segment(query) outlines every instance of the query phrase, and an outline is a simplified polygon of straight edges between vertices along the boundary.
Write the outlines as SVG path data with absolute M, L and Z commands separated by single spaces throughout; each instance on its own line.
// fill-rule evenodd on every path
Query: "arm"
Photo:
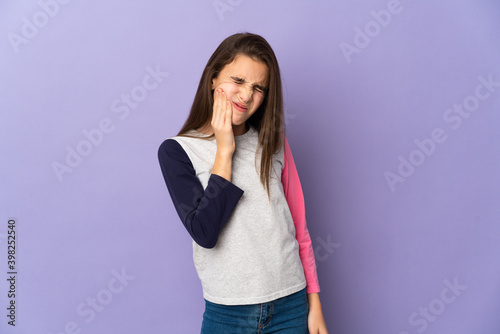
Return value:
M 328 334 L 321 306 L 320 298 L 318 293 L 320 290 L 317 274 L 314 254 L 310 237 L 307 227 L 305 215 L 305 206 L 303 194 L 299 178 L 290 148 L 287 139 L 283 136 L 285 160 L 282 172 L 282 182 L 285 195 L 291 212 L 295 227 L 296 233 L 296 238 L 299 243 L 299 253 L 304 270 L 305 278 L 306 276 L 309 309 L 308 322 L 309 332 L 312 334 Z
M 195 242 L 204 248 L 212 248 L 216 245 L 220 231 L 232 213 L 244 191 L 222 176 L 212 173 L 205 190 L 202 185 L 196 174 L 191 161 L 182 147 L 178 142 L 172 139 L 167 139 L 160 146 L 158 152 L 160 167 L 175 208 L 183 224 Z
M 299 178 L 290 148 L 285 136 L 283 136 L 284 142 L 285 160 L 281 178 L 286 199 L 294 222 L 296 233 L 296 238 L 299 243 L 299 253 L 304 270 L 307 284 L 307 293 L 316 293 L 320 291 L 313 249 L 309 233 L 307 227 L 305 213 L 305 206 L 303 194 Z

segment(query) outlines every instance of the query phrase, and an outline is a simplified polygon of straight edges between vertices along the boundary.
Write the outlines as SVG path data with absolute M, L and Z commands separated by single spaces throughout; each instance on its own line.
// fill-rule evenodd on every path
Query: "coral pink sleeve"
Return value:
M 284 193 L 294 222 L 296 233 L 296 238 L 299 244 L 299 254 L 304 270 L 307 286 L 307 293 L 316 293 L 320 291 L 314 254 L 311 240 L 306 223 L 304 198 L 299 178 L 290 148 L 286 138 L 283 134 L 284 144 L 284 167 L 282 171 L 281 180 L 283 185 Z

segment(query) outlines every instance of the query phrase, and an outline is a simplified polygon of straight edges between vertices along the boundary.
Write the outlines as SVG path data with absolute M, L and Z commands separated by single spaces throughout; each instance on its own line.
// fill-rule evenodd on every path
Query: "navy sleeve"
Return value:
M 158 152 L 160 167 L 175 208 L 185 227 L 195 242 L 205 248 L 213 248 L 216 244 L 221 230 L 235 208 L 244 191 L 221 176 L 214 174 L 210 175 L 206 189 L 204 189 L 187 154 L 179 143 L 173 139 L 167 139 L 160 146 Z

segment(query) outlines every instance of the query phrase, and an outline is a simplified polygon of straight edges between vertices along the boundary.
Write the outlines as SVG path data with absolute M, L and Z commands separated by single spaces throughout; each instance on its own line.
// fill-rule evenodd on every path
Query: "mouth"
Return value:
M 239 111 L 240 112 L 246 112 L 248 111 L 248 107 L 244 105 L 238 103 L 232 102 L 235 109 Z

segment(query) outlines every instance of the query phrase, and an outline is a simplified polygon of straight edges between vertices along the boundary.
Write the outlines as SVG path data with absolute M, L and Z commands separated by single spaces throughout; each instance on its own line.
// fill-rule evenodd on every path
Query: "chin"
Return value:
M 233 118 L 232 122 L 232 125 L 235 126 L 242 125 L 240 124 L 245 124 L 246 120 L 240 120 L 242 119 L 235 120 Z

